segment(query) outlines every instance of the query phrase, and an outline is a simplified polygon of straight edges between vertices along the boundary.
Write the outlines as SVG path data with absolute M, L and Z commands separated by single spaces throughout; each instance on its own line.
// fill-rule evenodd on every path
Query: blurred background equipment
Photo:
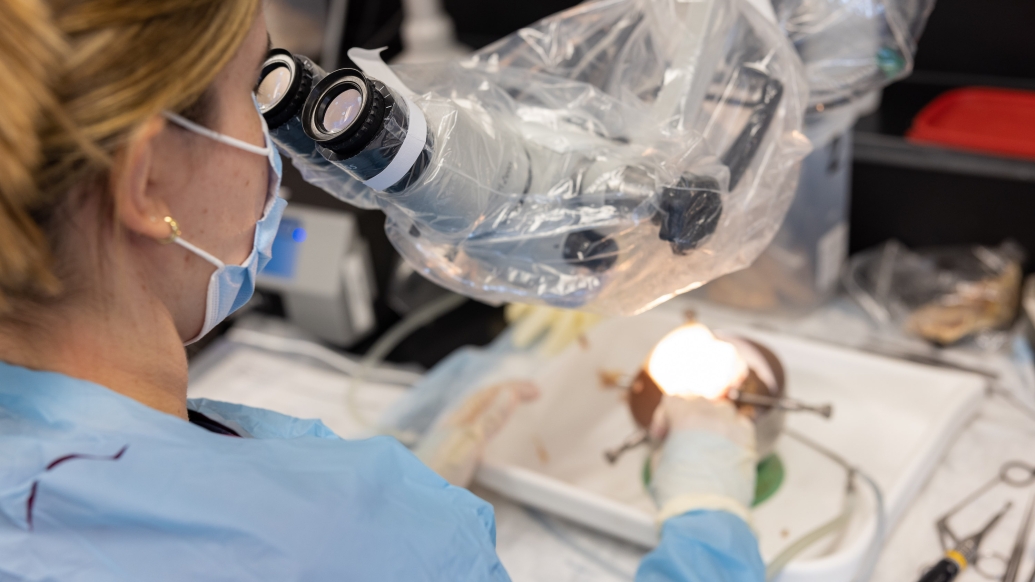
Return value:
M 457 41 L 453 20 L 445 10 L 441 0 L 403 0 L 403 19 L 400 32 L 404 51 L 393 60 L 400 63 L 422 63 L 448 60 L 463 57 L 470 53 L 470 49 Z
M 349 0 L 266 0 L 265 5 L 267 25 L 273 46 L 283 48 L 291 52 L 307 56 L 316 60 L 327 70 L 332 70 L 338 67 L 349 4 Z
M 875 249 L 856 255 L 844 275 L 847 292 L 879 323 L 901 326 L 903 330 L 940 346 L 952 345 L 968 339 L 987 349 L 997 349 L 1003 345 L 1019 310 L 1022 279 L 1021 267 L 1026 257 L 1016 244 L 1007 242 L 995 247 L 937 247 L 910 251 L 895 240 Z
M 372 304 L 375 292 L 370 255 L 365 241 L 359 236 L 355 220 L 350 214 L 292 203 L 285 212 L 273 246 L 273 257 L 257 278 L 257 288 L 261 291 L 278 293 L 282 300 L 285 315 L 293 323 L 320 339 L 339 346 L 350 346 L 374 329 L 375 322 Z
M 1035 92 L 1015 89 L 963 88 L 944 93 L 924 107 L 916 116 L 907 134 L 909 139 L 917 142 L 1001 155 L 1026 158 L 1035 160 Z
M 803 163 L 795 200 L 776 239 L 752 267 L 713 282 L 702 294 L 719 303 L 762 312 L 800 316 L 822 305 L 836 294 L 839 274 L 848 255 L 852 144 L 852 127 L 858 117 L 871 112 L 879 105 L 879 89 L 910 74 L 918 41 L 935 0 L 772 0 L 781 27 L 794 44 L 805 65 L 811 94 L 805 130 L 815 149 Z
M 912 68 L 918 40 L 936 0 L 772 0 L 778 20 L 788 37 L 795 45 L 805 65 L 811 91 L 810 107 L 818 113 L 842 107 L 849 107 L 861 97 L 909 74 Z
M 1031 229 L 1031 216 L 1035 215 L 1035 160 L 911 140 L 906 135 L 918 114 L 938 97 L 958 89 L 972 87 L 1025 90 L 1035 90 L 1035 43 L 1031 42 L 1030 28 L 1021 24 L 1035 21 L 1035 4 L 1027 0 L 1002 0 L 980 4 L 964 0 L 938 0 L 918 47 L 912 75 L 883 89 L 880 108 L 859 120 L 854 129 L 850 251 L 854 253 L 895 239 L 912 248 L 946 245 L 994 245 L 1011 238 L 1027 251 L 1029 258 L 1024 264 L 1024 272 L 1032 272 L 1031 252 L 1035 249 L 1035 229 Z M 1024 123 L 1024 119 L 1002 108 L 986 110 L 989 126 L 1007 127 Z

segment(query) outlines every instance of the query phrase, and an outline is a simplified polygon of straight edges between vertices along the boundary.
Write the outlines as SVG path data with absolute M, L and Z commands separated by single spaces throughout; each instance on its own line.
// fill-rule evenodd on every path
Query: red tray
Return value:
M 912 141 L 932 143 L 947 146 L 1035 159 L 1035 91 L 1014 90 L 990 88 L 964 88 L 946 92 L 931 102 L 918 113 L 906 135 Z

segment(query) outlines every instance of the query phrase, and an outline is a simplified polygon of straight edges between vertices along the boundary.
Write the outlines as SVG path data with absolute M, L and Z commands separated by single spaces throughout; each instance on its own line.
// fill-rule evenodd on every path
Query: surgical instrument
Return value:
M 975 562 L 978 556 L 978 550 L 984 538 L 989 533 L 1013 504 L 1008 502 L 1000 512 L 993 516 L 983 528 L 974 534 L 961 540 L 950 550 L 946 552 L 945 557 L 929 570 L 920 578 L 919 582 L 948 582 L 955 579 L 958 574 Z
M 1017 578 L 1024 553 L 1027 546 L 1033 514 L 1033 510 L 1035 510 L 1035 495 L 1033 495 L 1028 505 L 1024 519 L 1020 527 L 1009 559 L 1007 563 L 1006 571 L 1002 578 L 1002 582 L 1014 582 Z M 1035 578 L 1035 572 L 1033 572 L 1033 578 Z
M 780 410 L 796 412 L 811 412 L 819 415 L 827 419 L 831 418 L 834 409 L 831 404 L 815 405 L 807 404 L 797 400 L 785 397 L 775 397 L 745 392 L 738 389 L 731 389 L 727 394 L 727 398 L 735 403 L 775 408 Z
M 1015 460 L 1004 463 L 997 474 L 974 491 L 953 507 L 935 523 L 942 548 L 948 558 L 966 541 L 955 534 L 949 525 L 949 520 L 955 515 L 1000 484 L 1004 484 L 1014 488 L 1020 488 L 1029 486 L 1035 482 L 1035 467 L 1024 462 Z M 976 565 L 980 558 L 975 545 L 973 557 L 967 560 L 967 564 L 974 564 L 980 572 L 981 567 Z M 1001 578 L 999 574 L 991 574 L 987 572 L 981 572 L 985 577 L 989 578 L 1006 580 L 1005 575 Z M 956 572 L 944 580 L 951 580 L 964 568 L 959 568 Z M 921 582 L 929 582 L 928 578 L 923 578 Z M 942 578 L 933 578 L 929 580 L 943 580 Z M 1030 515 L 1025 521 L 1030 521 Z M 1010 571 L 1007 564 L 1007 573 Z M 1029 508 L 1029 514 L 1033 509 Z M 941 563 L 937 566 L 945 566 Z
M 615 448 L 607 450 L 604 454 L 605 458 L 610 464 L 614 464 L 626 452 L 650 442 L 650 437 L 648 431 L 644 430 L 639 430 L 634 433 L 625 439 L 622 444 Z

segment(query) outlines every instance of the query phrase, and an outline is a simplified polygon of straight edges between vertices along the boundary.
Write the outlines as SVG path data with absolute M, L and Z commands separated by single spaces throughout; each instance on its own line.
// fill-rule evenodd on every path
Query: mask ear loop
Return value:
M 188 130 L 233 147 L 252 153 L 266 157 L 270 156 L 272 152 L 270 147 L 262 147 L 256 146 L 235 138 L 219 133 L 193 122 L 177 114 L 166 111 L 163 116 L 174 123 Z M 264 119 L 260 117 L 263 121 L 265 123 Z
M 226 267 L 224 263 L 213 255 L 194 245 L 183 239 L 177 221 L 170 216 L 166 216 L 163 220 L 170 228 L 170 236 L 158 240 L 159 243 L 165 245 L 175 243 L 199 256 L 216 267 L 216 269 Z

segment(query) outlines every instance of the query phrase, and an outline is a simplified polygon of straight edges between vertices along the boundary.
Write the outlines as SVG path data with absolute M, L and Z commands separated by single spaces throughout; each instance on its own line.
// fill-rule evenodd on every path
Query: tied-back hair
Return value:
M 102 196 L 100 208 L 114 209 L 105 181 L 113 158 L 134 132 L 165 109 L 196 117 L 203 114 L 199 104 L 216 75 L 234 55 L 254 23 L 260 0 L 0 0 L 0 317 L 10 313 L 20 301 L 38 302 L 59 296 L 64 286 L 58 272 L 56 250 L 73 235 L 59 218 L 64 207 L 77 202 L 70 193 L 76 185 L 90 184 L 89 195 Z

